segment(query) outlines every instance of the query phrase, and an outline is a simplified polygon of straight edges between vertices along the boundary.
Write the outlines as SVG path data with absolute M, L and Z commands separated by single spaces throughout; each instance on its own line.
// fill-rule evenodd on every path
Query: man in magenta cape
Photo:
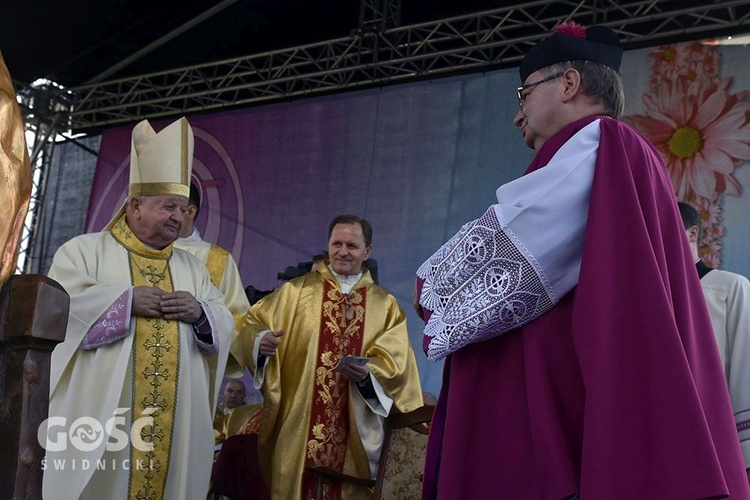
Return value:
M 707 311 L 664 164 L 650 143 L 613 117 L 621 116 L 623 103 L 619 71 L 622 49 L 611 29 L 568 25 L 530 49 L 520 68 L 519 111 L 514 121 L 536 154 L 524 177 L 498 188 L 498 200 L 481 219 L 469 223 L 418 270 L 418 299 L 426 320 L 425 350 L 432 359 L 446 358 L 441 392 L 431 430 L 424 481 L 424 498 L 591 499 L 750 498 L 728 394 Z

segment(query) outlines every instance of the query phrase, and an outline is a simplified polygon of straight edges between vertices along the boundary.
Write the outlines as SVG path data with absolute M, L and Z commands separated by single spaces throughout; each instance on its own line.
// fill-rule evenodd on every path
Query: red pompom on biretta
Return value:
M 553 30 L 554 33 L 559 33 L 576 38 L 586 39 L 586 28 L 582 25 L 571 21 L 567 21 L 560 24 L 556 26 Z

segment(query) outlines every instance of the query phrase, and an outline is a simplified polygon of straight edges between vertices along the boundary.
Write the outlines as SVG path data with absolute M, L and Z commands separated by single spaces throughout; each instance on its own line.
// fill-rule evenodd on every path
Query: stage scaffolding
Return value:
M 61 130 L 70 133 L 91 132 L 148 118 L 153 119 L 212 111 L 445 76 L 465 72 L 473 72 L 516 66 L 530 46 L 549 33 L 556 24 L 570 20 L 586 25 L 605 24 L 617 32 L 627 49 L 744 32 L 750 28 L 750 3 L 746 0 L 715 0 L 711 2 L 680 0 L 632 0 L 526 1 L 491 10 L 408 26 L 400 26 L 400 0 L 361 0 L 360 25 L 347 37 L 322 42 L 131 77 L 98 82 L 66 89 L 51 86 L 21 89 L 19 95 L 36 137 L 33 148 L 41 157 L 35 176 L 36 193 L 32 211 L 41 210 L 44 193 L 44 177 L 49 167 L 49 143 Z M 24 251 L 28 256 L 33 245 L 35 213 L 30 213 Z M 28 260 L 24 272 L 35 272 L 34 263 Z

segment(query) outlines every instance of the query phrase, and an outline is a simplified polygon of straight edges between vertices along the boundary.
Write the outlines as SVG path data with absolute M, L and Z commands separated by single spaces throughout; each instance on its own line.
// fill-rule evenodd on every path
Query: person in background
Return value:
M 233 378 L 229 378 L 226 383 L 222 395 L 222 400 L 217 407 L 214 419 L 214 432 L 215 440 L 217 444 L 223 441 L 230 435 L 239 432 L 239 426 L 235 432 L 227 433 L 226 426 L 227 421 L 236 409 L 246 405 L 246 389 L 245 385 L 241 379 Z
M 750 481 L 750 281 L 744 276 L 731 272 L 710 268 L 699 258 L 699 243 L 702 237 L 702 227 L 700 215 L 696 209 L 687 203 L 679 202 L 678 206 L 702 288 L 708 307 L 728 386 L 730 397 L 734 411 L 735 421 L 749 481 Z
M 223 400 L 219 405 L 216 412 L 226 414 L 234 409 L 245 404 L 246 389 L 242 380 L 233 378 L 228 380 L 224 387 L 223 396 Z
M 212 282 L 224 295 L 227 308 L 231 311 L 237 321 L 242 318 L 250 307 L 236 263 L 229 251 L 215 244 L 203 240 L 200 233 L 195 226 L 195 222 L 200 212 L 201 200 L 200 192 L 195 183 L 191 182 L 189 201 L 184 223 L 180 231 L 180 237 L 175 241 L 174 246 L 190 253 L 197 257 L 208 270 Z
M 190 192 L 185 220 L 180 231 L 180 237 L 175 241 L 174 246 L 195 256 L 207 268 L 212 283 L 220 290 L 224 297 L 226 306 L 234 316 L 235 324 L 244 316 L 250 306 L 236 262 L 229 251 L 216 244 L 203 240 L 195 224 L 201 208 L 201 193 L 195 182 L 190 182 Z M 227 375 L 224 387 L 224 400 L 218 404 L 213 423 L 215 442 L 220 443 L 227 438 L 226 427 L 229 411 L 238 405 L 227 404 L 229 400 L 235 401 L 234 394 L 228 399 L 227 391 L 241 391 L 243 402 L 246 394 L 244 383 L 235 377 L 242 376 L 242 370 L 230 355 L 225 371 Z

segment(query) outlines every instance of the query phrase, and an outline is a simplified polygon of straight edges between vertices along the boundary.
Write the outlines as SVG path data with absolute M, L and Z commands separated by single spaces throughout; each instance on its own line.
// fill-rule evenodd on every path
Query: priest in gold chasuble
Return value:
M 213 451 L 212 415 L 230 344 L 234 323 L 220 292 L 212 284 L 206 268 L 189 253 L 173 248 L 186 210 L 193 150 L 193 132 L 184 117 L 156 133 L 145 120 L 133 130 L 129 200 L 104 231 L 75 237 L 57 250 L 49 274 L 69 292 L 71 304 L 65 341 L 53 351 L 51 363 L 50 409 L 47 429 L 40 429 L 40 441 L 46 447 L 43 490 L 45 499 L 206 499 L 209 484 Z
M 421 388 L 415 357 L 407 334 L 405 314 L 392 295 L 374 283 L 368 271 L 361 269 L 370 252 L 372 232 L 370 224 L 354 215 L 334 218 L 329 228 L 329 263 L 287 283 L 251 307 L 233 340 L 232 354 L 253 371 L 255 387 L 262 390 L 264 401 L 259 441 L 260 461 L 274 499 L 313 498 L 317 479 L 305 470 L 306 465 L 323 465 L 347 474 L 365 478 L 375 478 L 383 440 L 383 420 L 391 412 L 408 412 L 423 406 Z M 327 482 L 324 487 L 325 498 L 362 498 L 363 492 L 351 483 Z M 366 364 L 357 364 L 351 357 L 368 358 Z

